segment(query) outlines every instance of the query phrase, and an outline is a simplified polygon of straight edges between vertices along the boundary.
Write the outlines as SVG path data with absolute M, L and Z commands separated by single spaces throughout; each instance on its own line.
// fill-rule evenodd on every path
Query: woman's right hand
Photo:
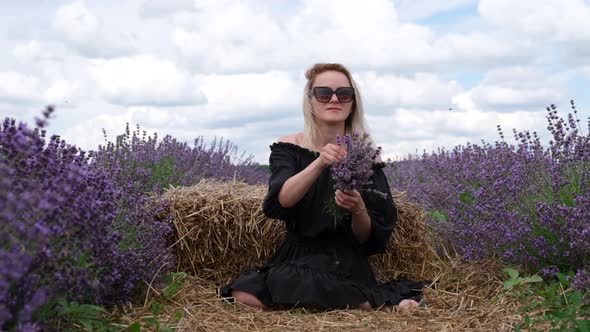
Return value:
M 329 143 L 324 146 L 320 151 L 320 155 L 318 159 L 323 167 L 328 167 L 343 160 L 346 156 L 346 150 L 344 146 L 340 146 L 335 144 Z

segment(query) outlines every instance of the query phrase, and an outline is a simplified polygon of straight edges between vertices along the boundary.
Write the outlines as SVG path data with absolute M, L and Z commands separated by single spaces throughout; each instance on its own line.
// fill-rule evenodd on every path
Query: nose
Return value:
M 331 96 L 331 98 L 329 102 L 332 103 L 339 103 L 338 96 L 337 98 L 336 92 L 333 92 Z

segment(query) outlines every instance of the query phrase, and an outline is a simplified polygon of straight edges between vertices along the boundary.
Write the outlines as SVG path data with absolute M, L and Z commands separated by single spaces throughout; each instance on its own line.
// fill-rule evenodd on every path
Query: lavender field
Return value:
M 575 286 L 590 288 L 590 165 L 590 118 L 585 129 L 581 124 L 572 100 L 572 111 L 565 119 L 559 116 L 555 105 L 547 108 L 548 129 L 552 137 L 548 148 L 543 148 L 537 132 L 513 132 L 515 144 L 508 142 L 502 129 L 498 126 L 499 140 L 492 144 L 484 142 L 480 145 L 469 144 L 455 147 L 452 151 L 440 150 L 436 153 L 407 158 L 403 161 L 389 164 L 388 173 L 392 186 L 409 192 L 415 200 L 424 206 L 437 233 L 444 238 L 467 259 L 474 260 L 492 255 L 500 257 L 508 263 L 517 264 L 531 272 L 539 272 L 546 276 L 553 276 L 558 272 L 576 272 Z
M 107 322 L 98 318 L 105 309 L 140 301 L 149 285 L 162 286 L 176 265 L 169 243 L 172 229 L 164 204 L 156 199 L 169 186 L 187 186 L 206 178 L 243 181 L 252 184 L 266 185 L 269 172 L 230 142 L 218 140 L 208 145 L 199 137 L 190 145 L 169 137 L 149 136 L 138 127 L 117 137 L 114 143 L 107 141 L 95 151 L 86 152 L 56 137 L 46 137 L 45 130 L 55 113 L 48 107 L 33 125 L 6 118 L 0 126 L 0 331 L 43 331 L 75 326 L 111 330 Z M 572 100 L 572 110 L 563 117 L 554 106 L 547 108 L 547 129 L 553 138 L 547 147 L 541 144 L 538 133 L 513 131 L 513 139 L 506 138 L 503 129 L 498 126 L 498 141 L 493 143 L 469 144 L 388 163 L 386 173 L 393 188 L 404 191 L 425 209 L 441 250 L 452 251 L 467 261 L 475 261 L 496 257 L 510 267 L 508 290 L 537 296 L 548 313 L 562 308 L 552 303 L 564 299 L 567 305 L 577 309 L 556 318 L 558 327 L 590 328 L 588 317 L 580 319 L 580 310 L 587 311 L 590 283 L 590 119 L 579 119 Z M 527 282 L 540 284 L 536 289 L 517 288 Z M 521 278 L 514 271 L 526 276 L 542 276 Z

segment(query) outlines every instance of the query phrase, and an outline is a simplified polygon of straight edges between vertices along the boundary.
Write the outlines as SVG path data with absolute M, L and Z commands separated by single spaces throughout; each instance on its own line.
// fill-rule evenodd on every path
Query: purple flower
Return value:
M 333 186 L 334 190 L 348 190 L 367 191 L 385 198 L 386 194 L 368 187 L 371 183 L 371 177 L 373 173 L 372 167 L 375 160 L 380 153 L 381 147 L 374 148 L 368 134 L 364 134 L 363 136 L 346 134 L 343 138 L 347 153 L 345 158 L 340 162 L 334 164 L 330 167 L 331 177 L 334 182 Z M 339 220 L 347 213 L 336 205 L 332 198 L 327 204 L 327 210 Z M 342 145 L 343 141 L 340 136 L 336 136 L 336 141 L 338 145 Z
M 537 132 L 512 130 L 515 144 L 506 143 L 501 127 L 497 127 L 500 139 L 492 144 L 484 142 L 480 145 L 468 143 L 464 146 L 458 146 L 449 151 L 442 149 L 429 154 L 425 152 L 420 156 L 410 155 L 398 162 L 389 162 L 385 171 L 390 183 L 399 190 L 405 191 L 428 211 L 430 216 L 440 216 L 429 220 L 440 236 L 446 239 L 467 259 L 478 259 L 489 256 L 502 257 L 506 262 L 519 264 L 535 273 L 542 270 L 550 274 L 554 271 L 588 271 L 590 264 L 590 201 L 590 117 L 587 131 L 579 127 L 575 107 L 572 102 L 574 116 L 560 117 L 554 104 L 547 108 L 548 129 L 552 137 L 548 147 L 543 147 Z
M 139 127 L 132 134 L 127 126 L 126 133 L 94 151 L 87 152 L 68 144 L 58 136 L 46 137 L 45 127 L 54 110 L 49 106 L 36 121 L 37 128 L 29 129 L 26 124 L 7 118 L 0 125 L 0 281 L 0 330 L 53 330 L 46 322 L 34 322 L 35 312 L 41 307 L 59 297 L 72 301 L 108 306 L 127 303 L 143 292 L 147 284 L 153 281 L 157 284 L 175 264 L 168 240 L 172 230 L 168 205 L 156 199 L 168 185 L 191 185 L 206 177 L 260 183 L 267 182 L 268 172 L 247 157 L 236 155 L 237 147 L 231 143 L 215 140 L 208 148 L 200 137 L 193 148 L 168 136 L 159 141 L 156 134 L 152 137 L 140 132 Z

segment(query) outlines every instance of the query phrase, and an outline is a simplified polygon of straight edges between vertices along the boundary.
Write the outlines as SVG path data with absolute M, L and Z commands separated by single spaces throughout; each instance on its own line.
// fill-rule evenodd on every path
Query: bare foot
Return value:
M 403 299 L 398 305 L 400 309 L 400 310 L 404 310 L 417 307 L 419 306 L 419 303 L 417 301 L 410 299 Z
M 369 302 L 367 301 L 363 303 L 359 306 L 360 309 L 367 310 L 371 310 L 373 309 Z
M 252 294 L 246 292 L 233 290 L 231 294 L 234 299 L 239 303 L 249 306 L 261 309 L 267 309 L 267 308 L 257 297 Z

